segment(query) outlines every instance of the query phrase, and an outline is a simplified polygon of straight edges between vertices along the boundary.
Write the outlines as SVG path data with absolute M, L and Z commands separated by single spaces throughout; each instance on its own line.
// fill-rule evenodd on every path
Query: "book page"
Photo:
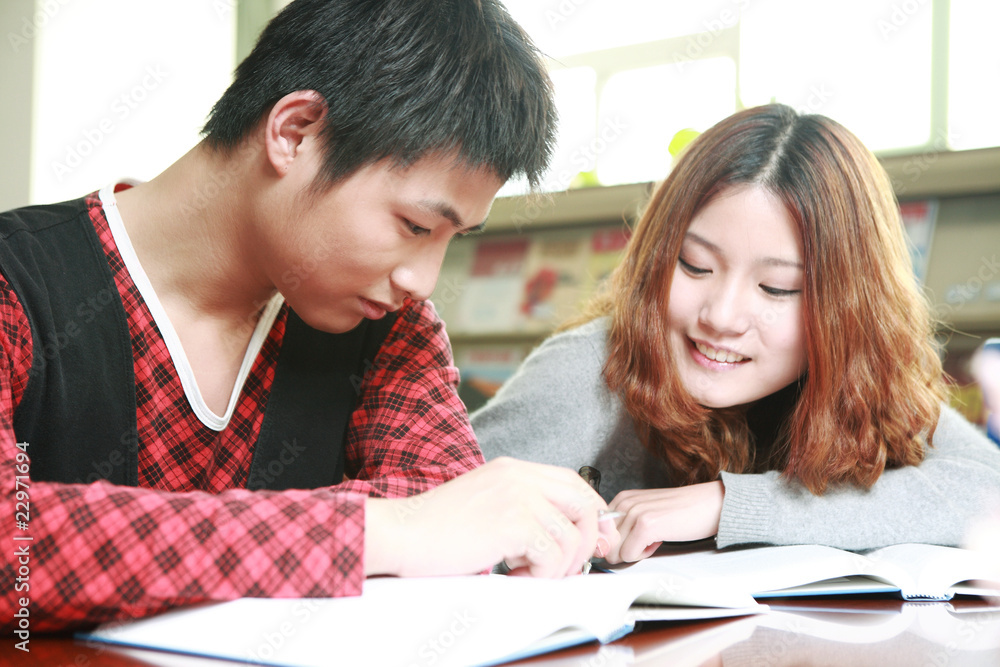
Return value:
M 984 554 L 964 549 L 928 544 L 898 544 L 879 549 L 865 554 L 875 564 L 868 574 L 885 578 L 898 584 L 904 597 L 916 599 L 949 599 L 952 595 L 956 584 L 988 579 L 996 569 Z M 1000 592 L 1000 582 L 990 582 L 996 584 L 996 589 Z
M 679 555 L 655 555 L 640 562 L 609 568 L 617 573 L 636 574 L 667 574 L 696 580 L 707 586 L 754 594 L 763 593 L 834 578 L 867 573 L 871 568 L 871 563 L 865 556 L 842 550 L 819 545 L 795 545 L 791 546 L 767 547 L 703 551 Z
M 250 598 L 177 610 L 134 622 L 101 626 L 88 638 L 119 645 L 266 664 L 306 667 L 332 664 L 433 664 L 439 667 L 490 664 L 518 654 L 533 646 L 551 649 L 554 643 L 543 641 L 558 631 L 557 647 L 568 641 L 612 640 L 635 626 L 626 611 L 641 593 L 657 589 L 658 577 L 621 577 L 594 575 L 549 579 L 488 575 L 482 576 L 368 579 L 360 597 L 327 599 L 268 599 Z M 657 592 L 665 598 L 667 588 Z
M 859 575 L 850 575 L 769 591 L 754 593 L 757 599 L 800 597 L 811 597 L 827 595 L 846 595 L 883 593 L 888 594 L 898 594 L 900 590 L 898 586 L 874 577 Z
M 660 553 L 637 563 L 609 566 L 609 570 L 620 573 L 671 575 L 703 582 L 704 586 L 751 593 L 756 597 L 791 595 L 899 592 L 905 599 L 949 600 L 955 593 L 983 595 L 1000 595 L 1000 581 L 994 587 L 959 583 L 987 579 L 995 569 L 982 554 L 957 548 L 923 544 L 899 544 L 864 553 L 857 553 L 820 545 L 766 546 L 719 550 L 707 550 L 680 554 Z

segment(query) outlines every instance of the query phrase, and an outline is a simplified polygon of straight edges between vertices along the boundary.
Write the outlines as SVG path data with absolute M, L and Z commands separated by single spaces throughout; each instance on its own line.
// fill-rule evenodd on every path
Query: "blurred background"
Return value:
M 995 121 L 1000 103 L 1000 4 L 992 0 L 704 0 L 508 0 L 507 6 L 547 56 L 561 114 L 558 147 L 539 194 L 527 195 L 523 183 L 508 183 L 494 207 L 486 233 L 454 242 L 432 300 L 446 321 L 463 379 L 462 395 L 471 409 L 485 400 L 541 339 L 576 310 L 612 269 L 651 187 L 669 172 L 672 156 L 686 140 L 738 109 L 774 101 L 841 120 L 875 151 L 891 176 L 911 241 L 915 273 L 938 312 L 945 364 L 953 379 L 953 401 L 976 423 L 985 420 L 980 389 L 969 375 L 968 358 L 984 338 L 1000 335 L 1000 124 Z M 73 198 L 121 178 L 149 179 L 197 143 L 207 113 L 267 20 L 286 3 L 274 0 L 6 0 L 0 4 L 0 82 L 3 92 L 0 116 L 5 158 L 0 166 L 0 209 Z

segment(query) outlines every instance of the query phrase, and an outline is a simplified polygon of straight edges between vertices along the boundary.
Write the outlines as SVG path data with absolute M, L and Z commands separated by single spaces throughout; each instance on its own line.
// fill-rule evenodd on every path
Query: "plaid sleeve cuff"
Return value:
M 200 492 L 179 494 L 120 487 L 101 482 L 90 485 L 32 484 L 31 559 L 31 612 L 33 629 L 52 630 L 124 618 L 136 618 L 181 605 L 246 597 L 323 597 L 360 594 L 364 577 L 364 496 L 331 489 L 260 492 L 235 490 L 216 495 Z M 9 624 L 17 601 L 10 586 L 0 598 L 0 619 Z M 2 567 L 4 579 L 14 570 L 9 548 L 4 550 Z
M 442 322 L 429 302 L 407 302 L 377 357 L 373 369 L 365 378 L 360 405 L 352 416 L 347 441 L 347 471 L 352 480 L 343 487 L 383 497 L 409 496 L 434 487 L 482 464 L 483 458 L 473 433 L 465 407 L 457 395 L 458 371 L 454 366 L 450 346 Z

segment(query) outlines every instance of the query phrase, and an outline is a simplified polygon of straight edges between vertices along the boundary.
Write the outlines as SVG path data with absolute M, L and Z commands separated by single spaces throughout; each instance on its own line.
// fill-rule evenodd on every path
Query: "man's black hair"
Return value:
M 460 159 L 472 167 L 487 166 L 503 179 L 523 175 L 532 186 L 537 185 L 552 153 L 556 115 L 551 86 L 538 51 L 527 35 L 497 0 L 294 0 L 267 24 L 252 52 L 237 68 L 234 82 L 215 105 L 204 129 L 207 144 L 217 149 L 233 149 L 245 140 L 282 96 L 298 90 L 317 90 L 327 104 L 323 134 L 326 154 L 325 176 L 331 184 L 345 178 L 363 166 L 387 158 L 405 166 L 434 151 L 457 151 Z

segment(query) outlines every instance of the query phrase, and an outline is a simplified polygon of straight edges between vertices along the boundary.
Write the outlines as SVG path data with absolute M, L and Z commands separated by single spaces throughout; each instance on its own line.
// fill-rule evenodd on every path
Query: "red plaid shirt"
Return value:
M 442 323 L 428 303 L 407 301 L 363 383 L 360 404 L 351 417 L 346 443 L 346 469 L 351 481 L 317 490 L 249 491 L 246 487 L 254 442 L 258 437 L 285 328 L 288 307 L 283 307 L 245 382 L 231 420 L 221 432 L 210 429 L 197 418 L 187 400 L 164 341 L 115 244 L 98 197 L 88 196 L 89 215 L 101 240 L 128 317 L 134 353 L 139 444 L 139 488 L 123 487 L 100 481 L 88 485 L 35 482 L 20 485 L 31 505 L 26 529 L 16 524 L 18 453 L 12 418 L 27 383 L 33 353 L 29 323 L 10 285 L 0 276 L 0 481 L 3 521 L 0 624 L 10 630 L 21 597 L 29 600 L 31 630 L 58 629 L 116 618 L 139 617 L 179 605 L 247 596 L 272 597 L 360 595 L 363 580 L 364 502 L 366 495 L 396 497 L 422 492 L 479 465 L 483 460 L 456 390 L 457 376 Z M 18 580 L 24 546 L 27 550 L 27 577 Z

